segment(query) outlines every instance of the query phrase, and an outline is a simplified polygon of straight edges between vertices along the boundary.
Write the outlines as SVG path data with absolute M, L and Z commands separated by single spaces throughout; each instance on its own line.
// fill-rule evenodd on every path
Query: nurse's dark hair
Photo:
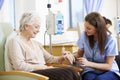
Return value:
M 106 24 L 108 24 L 112 25 L 112 21 L 104 16 L 103 17 L 104 21 L 105 19 Z
M 101 13 L 95 12 L 91 12 L 93 13 L 89 13 L 85 18 L 85 21 L 92 25 L 96 28 L 97 32 L 96 30 L 96 34 L 98 34 L 98 45 L 101 55 L 104 51 L 105 45 L 106 45 L 107 37 L 107 33 L 108 31 L 111 35 L 111 32 L 106 28 L 106 24 L 104 19 L 103 18 L 100 14 Z M 95 47 L 94 46 L 94 36 L 92 35 L 93 36 L 88 36 L 89 43 L 91 48 Z

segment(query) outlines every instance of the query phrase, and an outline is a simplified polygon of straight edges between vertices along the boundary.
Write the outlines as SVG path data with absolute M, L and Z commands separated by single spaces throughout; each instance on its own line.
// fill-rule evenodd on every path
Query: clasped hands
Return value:
M 86 58 L 82 57 L 77 58 L 75 59 L 74 55 L 68 51 L 65 51 L 61 54 L 63 54 L 64 59 L 68 60 L 70 63 L 71 64 L 72 64 L 76 61 L 82 66 L 87 66 L 88 62 L 89 62 Z

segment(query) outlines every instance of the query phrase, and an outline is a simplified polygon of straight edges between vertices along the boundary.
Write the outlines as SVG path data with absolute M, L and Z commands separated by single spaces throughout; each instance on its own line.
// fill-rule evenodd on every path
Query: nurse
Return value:
M 77 40 L 77 44 L 79 48 L 78 52 L 75 56 L 78 62 L 84 69 L 83 73 L 82 71 L 82 76 L 83 80 L 118 80 L 120 79 L 119 76 L 120 73 L 119 72 L 118 66 L 115 60 L 115 56 L 118 55 L 118 50 L 116 38 L 115 39 L 112 35 L 111 37 L 111 32 L 107 29 L 105 21 L 102 16 L 99 13 L 95 12 L 91 12 L 93 13 L 89 13 L 85 18 L 85 22 L 84 24 L 85 28 L 85 32 L 82 33 L 78 41 Z

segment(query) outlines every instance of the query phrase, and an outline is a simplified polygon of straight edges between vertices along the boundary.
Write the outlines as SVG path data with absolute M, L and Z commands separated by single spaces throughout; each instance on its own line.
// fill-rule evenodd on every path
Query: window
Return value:
M 14 0 L 1 0 L 0 3 L 0 22 L 7 22 L 12 24 L 13 27 L 15 23 L 14 16 L 15 18 L 14 9 Z M 2 3 L 1 4 L 1 2 L 2 2 Z
M 77 27 L 77 22 L 83 22 L 84 18 L 84 11 L 83 7 L 84 9 L 83 4 L 83 0 L 69 0 L 69 19 L 70 17 L 69 22 L 69 26 L 70 28 L 74 28 Z

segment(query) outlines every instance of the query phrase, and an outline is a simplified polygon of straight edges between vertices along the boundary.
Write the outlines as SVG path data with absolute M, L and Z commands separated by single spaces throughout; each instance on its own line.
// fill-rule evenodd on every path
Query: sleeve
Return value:
M 118 55 L 118 50 L 117 39 L 111 36 L 108 40 L 106 47 L 106 50 L 107 56 L 113 56 Z
M 77 44 L 80 50 L 84 50 L 84 40 L 85 42 L 84 38 L 85 36 L 84 37 L 85 33 L 83 32 L 79 38 L 77 42 Z
M 46 63 L 59 63 L 59 56 L 54 56 L 52 55 L 44 49 L 42 45 L 40 43 L 40 47 L 43 52 L 43 53 Z
M 26 62 L 25 60 L 25 56 L 23 55 L 24 51 L 20 44 L 20 43 L 16 38 L 15 40 L 14 38 L 10 40 L 8 44 L 8 53 L 9 51 L 8 55 L 10 59 L 10 61 L 14 69 L 17 70 L 31 71 L 33 70 L 34 66 L 33 65 Z

